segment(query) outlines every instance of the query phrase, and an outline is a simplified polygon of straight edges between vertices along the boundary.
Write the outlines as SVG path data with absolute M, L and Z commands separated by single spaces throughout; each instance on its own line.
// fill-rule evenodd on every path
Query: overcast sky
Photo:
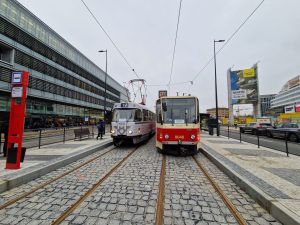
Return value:
M 255 63 L 259 61 L 258 70 L 260 94 L 278 93 L 284 83 L 300 73 L 300 0 L 265 0 L 265 2 L 217 57 L 217 65 L 219 100 L 219 106 L 227 106 L 227 69 L 233 66 L 232 70 L 249 68 Z M 179 0 L 84 0 L 121 50 L 137 73 L 146 80 L 147 84 L 167 84 L 169 80 L 179 4 Z M 213 55 L 213 39 L 227 39 L 262 0 L 183 0 L 181 14 L 173 74 L 171 83 L 192 80 L 195 76 Z M 97 52 L 101 49 L 108 49 L 108 73 L 120 83 L 126 82 L 136 77 L 92 18 L 80 0 L 17 0 L 22 4 L 104 70 L 105 70 L 105 55 Z M 212 62 L 199 76 L 193 85 L 188 84 L 172 86 L 170 94 L 174 95 L 178 92 L 199 96 L 201 112 L 205 112 L 207 108 L 215 107 L 214 80 L 214 68 Z M 160 89 L 167 89 L 167 87 L 149 87 L 147 105 L 152 107 Z M 217 43 L 216 49 L 221 47 L 223 43 Z

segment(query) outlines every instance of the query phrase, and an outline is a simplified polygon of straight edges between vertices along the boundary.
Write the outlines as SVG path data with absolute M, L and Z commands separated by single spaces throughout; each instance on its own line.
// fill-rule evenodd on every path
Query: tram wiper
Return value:
M 187 109 L 185 107 L 185 118 L 186 126 L 188 126 L 187 117 Z
M 173 113 L 173 108 L 171 108 L 171 114 L 172 126 L 174 126 Z

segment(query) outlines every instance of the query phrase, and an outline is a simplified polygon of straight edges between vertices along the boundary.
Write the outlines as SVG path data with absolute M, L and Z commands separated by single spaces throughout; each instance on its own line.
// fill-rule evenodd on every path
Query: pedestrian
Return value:
M 237 120 L 234 120 L 234 126 L 236 130 L 237 128 Z
M 97 125 L 98 130 L 98 134 L 96 139 L 98 140 L 99 136 L 101 140 L 103 137 L 103 135 L 105 127 L 105 123 L 101 118 L 99 122 Z
M 3 156 L 6 157 L 8 142 L 8 122 L 6 121 L 4 121 L 1 126 L 1 131 L 0 135 L 2 132 L 4 135 L 4 139 L 3 152 Z

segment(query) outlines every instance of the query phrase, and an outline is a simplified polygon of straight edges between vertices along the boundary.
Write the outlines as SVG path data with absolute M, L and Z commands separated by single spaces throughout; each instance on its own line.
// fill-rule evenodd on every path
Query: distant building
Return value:
M 260 96 L 261 112 L 261 116 L 268 116 L 268 112 L 271 106 L 271 100 L 275 98 L 276 94 L 270 94 L 266 95 L 260 95 L 259 98 Z
M 275 97 L 272 101 L 271 99 L 271 108 L 284 108 L 285 110 L 285 112 L 289 112 L 293 111 L 296 112 L 292 108 L 299 104 L 300 104 L 300 75 L 297 76 L 285 83 L 280 92 Z M 288 110 L 291 109 L 290 111 Z
M 229 117 L 229 110 L 228 108 L 224 108 L 220 107 L 222 108 L 218 108 L 218 115 L 220 120 L 223 121 L 224 121 L 225 117 L 227 120 Z M 216 108 L 210 108 L 212 109 L 208 109 L 206 110 L 209 115 L 210 113 L 210 116 L 215 118 L 216 116 Z

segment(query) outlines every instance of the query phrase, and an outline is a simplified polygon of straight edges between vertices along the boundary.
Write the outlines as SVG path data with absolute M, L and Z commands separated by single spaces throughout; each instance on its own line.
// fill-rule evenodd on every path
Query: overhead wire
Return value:
M 99 21 L 93 13 L 88 6 L 84 1 L 85 0 L 81 0 L 81 1 L 89 12 L 101 29 L 105 34 L 116 49 L 125 62 L 134 73 L 138 79 L 139 78 L 141 77 L 136 73 L 135 69 L 131 66 L 131 65 L 125 56 L 121 51 L 114 41 L 112 39 L 108 33 L 106 31 Z
M 216 53 L 216 55 L 220 53 L 224 48 L 233 38 L 240 30 L 253 15 L 261 6 L 264 2 L 266 0 L 262 0 L 250 14 L 241 24 L 233 33 L 225 42 L 222 46 Z M 201 69 L 192 80 L 194 82 L 202 72 L 203 71 L 206 69 L 209 64 L 213 61 L 214 57 L 213 55 L 208 61 Z
M 172 58 L 171 69 L 169 79 L 168 85 L 170 88 L 170 85 L 172 78 L 174 63 L 175 56 L 176 50 L 177 41 L 179 26 L 181 12 L 182 4 L 182 0 L 180 0 L 179 8 L 178 12 L 177 23 L 176 29 L 175 40 L 173 50 Z

